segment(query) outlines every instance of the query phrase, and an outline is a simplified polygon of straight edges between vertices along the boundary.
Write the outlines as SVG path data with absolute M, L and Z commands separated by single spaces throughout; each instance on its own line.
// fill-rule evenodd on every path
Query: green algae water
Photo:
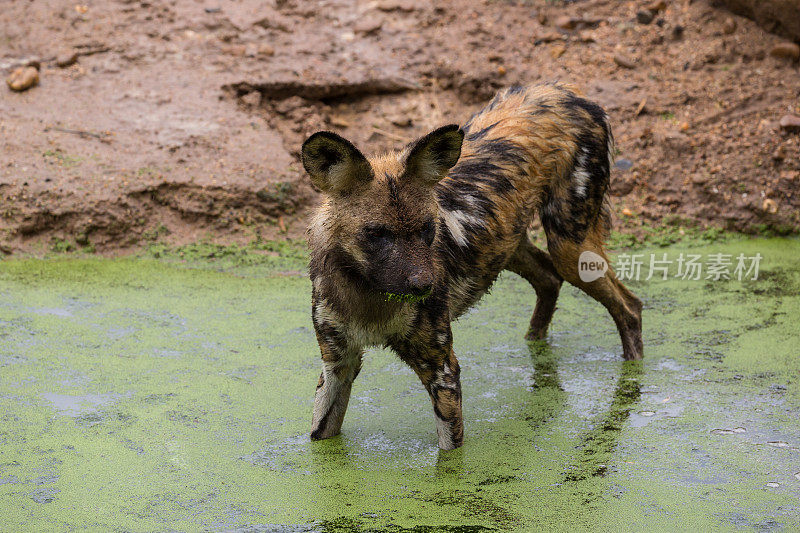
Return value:
M 565 285 L 547 343 L 527 344 L 523 338 L 536 296 L 524 280 L 506 272 L 480 304 L 454 324 L 455 349 L 461 362 L 466 436 L 463 449 L 439 453 L 430 402 L 413 372 L 388 351 L 368 350 L 340 437 L 312 444 L 308 436 L 319 357 L 310 317 L 310 286 L 299 265 L 222 267 L 212 261 L 170 262 L 137 258 L 21 260 L 0 261 L 0 531 L 24 530 L 453 531 L 600 530 L 755 530 L 800 528 L 800 326 L 800 243 L 796 240 L 749 240 L 689 249 L 677 247 L 654 250 L 676 258 L 683 252 L 763 255 L 758 280 L 682 280 L 674 277 L 625 282 L 644 300 L 644 363 L 623 362 L 615 325 L 600 305 Z

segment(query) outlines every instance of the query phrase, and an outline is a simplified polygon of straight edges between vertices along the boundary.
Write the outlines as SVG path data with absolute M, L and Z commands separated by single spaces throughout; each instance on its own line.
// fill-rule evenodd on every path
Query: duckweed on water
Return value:
M 623 363 L 615 327 L 599 304 L 565 286 L 547 344 L 522 340 L 535 299 L 532 289 L 515 275 L 503 274 L 491 294 L 454 325 L 455 348 L 462 366 L 466 442 L 459 451 L 438 452 L 429 399 L 411 370 L 385 350 L 368 351 L 340 437 L 312 444 L 307 438 L 319 357 L 310 317 L 310 284 L 302 274 L 306 258 L 300 244 L 285 249 L 239 250 L 202 245 L 126 259 L 65 258 L 0 262 L 0 505 L 3 529 L 63 529 L 301 531 L 372 531 L 603 530 L 800 528 L 800 451 L 797 317 L 800 312 L 800 243 L 795 240 L 735 240 L 692 249 L 692 253 L 762 254 L 759 281 L 653 280 L 628 283 L 645 301 L 645 362 Z M 658 248 L 676 257 L 684 248 Z

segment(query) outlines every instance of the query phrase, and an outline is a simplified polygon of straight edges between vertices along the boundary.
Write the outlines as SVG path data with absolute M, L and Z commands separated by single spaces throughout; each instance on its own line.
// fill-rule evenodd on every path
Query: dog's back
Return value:
M 579 96 L 567 86 L 553 84 L 528 87 L 511 87 L 501 92 L 463 126 L 465 137 L 459 162 L 438 185 L 437 194 L 446 231 L 441 239 L 439 251 L 451 279 L 451 314 L 457 316 L 479 299 L 512 257 L 535 214 L 539 214 L 549 240 L 566 240 L 580 245 L 591 231 L 604 238 L 609 225 L 605 202 L 613 150 L 613 139 L 606 114 L 599 106 Z

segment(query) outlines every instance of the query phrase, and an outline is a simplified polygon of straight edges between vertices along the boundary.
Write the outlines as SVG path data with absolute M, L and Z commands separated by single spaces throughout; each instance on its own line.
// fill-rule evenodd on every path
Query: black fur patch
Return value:
M 567 180 L 566 185 L 568 192 L 566 197 L 556 197 L 551 186 L 545 187 L 540 215 L 543 226 L 547 234 L 577 242 L 583 241 L 590 226 L 600 217 L 607 228 L 610 221 L 604 207 L 609 183 L 610 171 L 608 153 L 612 143 L 612 139 L 605 112 L 598 105 L 569 93 L 565 98 L 565 106 L 571 110 L 581 110 L 589 115 L 591 122 L 586 124 L 587 118 L 583 113 L 574 112 L 573 119 L 576 123 L 582 125 L 577 141 L 577 150 L 570 169 L 566 175 L 555 179 Z M 580 168 L 588 174 L 581 195 L 575 181 L 575 172 Z M 598 133 L 592 126 L 600 126 L 602 134 Z
M 349 281 L 358 287 L 363 288 L 368 285 L 368 280 L 355 259 L 339 245 L 335 245 L 325 252 L 318 255 L 312 256 L 309 266 L 309 272 L 312 278 L 319 276 L 327 278 L 333 272 L 339 272 Z
M 466 140 L 472 142 L 483 139 L 499 122 L 496 122 L 479 130 L 475 132 L 469 132 L 469 127 L 471 124 L 469 121 L 464 127 L 465 131 L 467 131 Z

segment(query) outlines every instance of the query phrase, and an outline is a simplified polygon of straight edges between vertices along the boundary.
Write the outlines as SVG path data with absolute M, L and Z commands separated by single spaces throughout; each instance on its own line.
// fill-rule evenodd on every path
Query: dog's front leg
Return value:
M 360 347 L 351 346 L 335 328 L 327 328 L 322 323 L 316 327 L 322 358 L 322 372 L 316 389 L 311 432 L 310 436 L 312 440 L 320 440 L 339 435 L 347 408 L 352 386 L 361 368 L 362 351 Z
M 460 447 L 463 442 L 462 402 L 459 365 L 452 348 L 452 337 L 448 323 L 447 328 L 428 335 L 416 335 L 412 342 L 400 343 L 395 349 L 403 360 L 410 365 L 417 374 L 430 396 L 433 405 L 439 446 L 443 450 L 449 450 Z

